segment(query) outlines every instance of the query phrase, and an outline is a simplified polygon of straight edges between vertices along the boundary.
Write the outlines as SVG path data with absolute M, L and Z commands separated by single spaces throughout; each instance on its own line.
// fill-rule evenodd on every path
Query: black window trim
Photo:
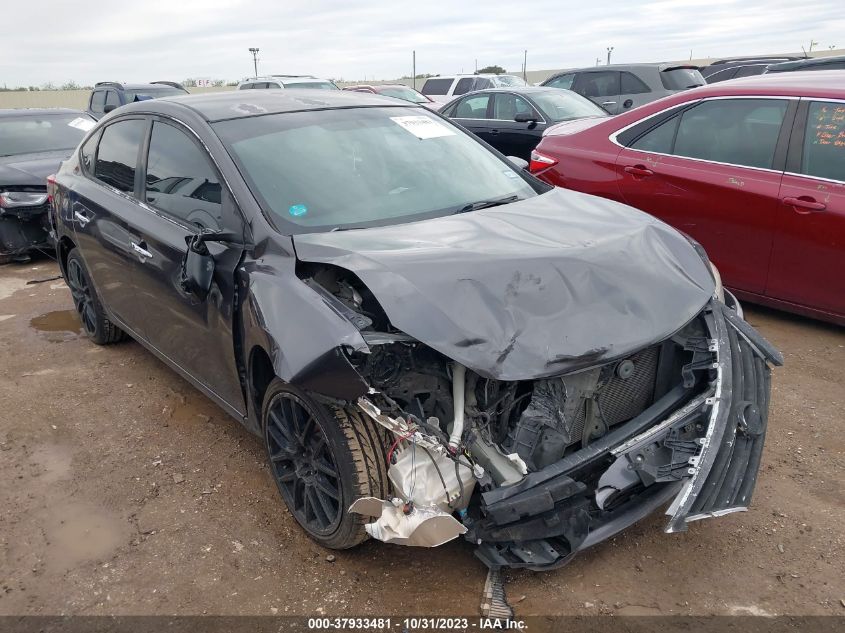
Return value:
M 845 99 L 840 99 L 821 97 L 801 97 L 799 103 L 788 143 L 788 150 L 784 173 L 797 177 L 810 179 L 821 182 L 845 183 L 845 179 L 840 180 L 801 173 L 801 167 L 803 159 L 804 143 L 808 116 L 811 103 L 818 102 L 833 103 L 845 105 Z
M 672 158 L 746 169 L 750 169 L 781 174 L 785 173 L 787 152 L 799 102 L 801 98 L 796 96 L 762 95 L 719 95 L 721 96 L 706 97 L 685 103 L 672 106 L 626 126 L 610 135 L 607 139 L 622 149 L 649 155 L 666 156 Z M 637 149 L 629 146 L 659 125 L 666 122 L 675 116 L 679 116 L 693 107 L 706 102 L 726 99 L 752 99 L 757 100 L 764 99 L 789 101 L 787 107 L 776 144 L 772 168 L 767 168 L 729 163 Z M 618 136 L 634 126 L 678 108 L 682 105 L 686 106 L 657 122 L 630 141 L 628 146 L 624 145 L 617 140 Z

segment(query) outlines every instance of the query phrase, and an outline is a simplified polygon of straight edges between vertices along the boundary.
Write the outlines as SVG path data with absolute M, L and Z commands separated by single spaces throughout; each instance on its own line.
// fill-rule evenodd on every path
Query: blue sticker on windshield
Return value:
M 308 210 L 306 205 L 301 204 L 298 204 L 290 206 L 289 211 L 289 215 L 296 217 L 302 216 L 306 214 Z

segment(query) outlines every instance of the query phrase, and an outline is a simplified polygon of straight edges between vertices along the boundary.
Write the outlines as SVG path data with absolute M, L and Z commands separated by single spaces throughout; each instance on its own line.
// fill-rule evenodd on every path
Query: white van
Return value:
M 422 93 L 437 102 L 445 104 L 455 97 L 473 91 L 491 88 L 520 87 L 526 86 L 526 82 L 520 77 L 513 75 L 479 74 L 461 74 L 450 76 L 440 76 L 428 78 L 421 89 Z

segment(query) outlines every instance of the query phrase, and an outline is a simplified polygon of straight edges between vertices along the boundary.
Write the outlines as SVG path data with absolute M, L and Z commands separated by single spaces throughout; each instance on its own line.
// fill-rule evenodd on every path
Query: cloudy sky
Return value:
M 8 86 L 94 82 L 100 80 L 140 81 L 205 77 L 237 80 L 253 73 L 249 46 L 260 47 L 259 73 L 308 73 L 340 79 L 393 78 L 411 74 L 411 50 L 416 48 L 418 73 L 473 72 L 476 58 L 479 65 L 497 64 L 514 71 L 521 67 L 523 49 L 528 49 L 528 70 L 591 65 L 613 45 L 613 62 L 658 61 L 699 57 L 799 51 L 814 39 L 818 49 L 845 48 L 845 2 L 838 0 L 611 0 L 600 2 L 560 0 L 486 0 L 482 2 L 372 0 L 144 0 L 137 2 L 40 0 L 4 0 L 2 14 L 5 27 L 0 38 L 0 83 Z

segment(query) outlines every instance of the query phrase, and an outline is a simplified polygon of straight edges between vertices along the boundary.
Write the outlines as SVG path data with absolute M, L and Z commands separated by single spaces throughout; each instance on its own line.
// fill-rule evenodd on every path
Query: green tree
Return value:
M 492 65 L 479 69 L 476 74 L 505 74 L 506 70 L 500 66 L 496 65 Z

